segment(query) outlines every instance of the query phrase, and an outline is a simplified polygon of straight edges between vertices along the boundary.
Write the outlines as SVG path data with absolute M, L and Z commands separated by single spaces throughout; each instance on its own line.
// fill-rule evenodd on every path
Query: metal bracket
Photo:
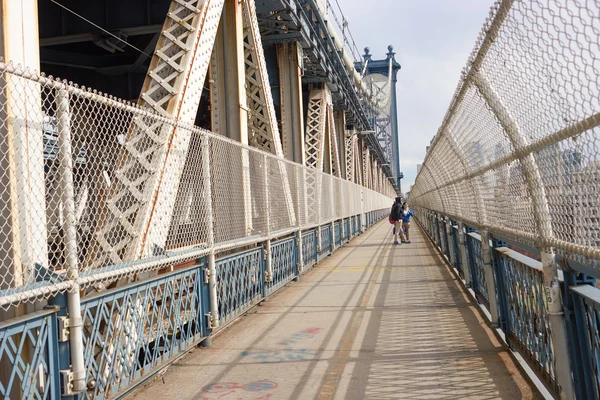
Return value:
M 70 320 L 67 316 L 59 316 L 58 318 L 57 316 L 58 324 L 58 341 L 61 342 L 65 342 L 69 340 L 71 321 Z
M 209 268 L 203 268 L 203 275 L 204 283 L 207 284 L 209 283 L 209 279 L 210 275 Z
M 214 326 L 212 322 L 212 314 L 213 313 L 209 312 L 206 314 L 205 315 L 207 319 L 207 327 L 210 329 L 214 329 Z
M 62 385 L 62 395 L 65 396 L 70 396 L 76 394 L 73 390 L 73 373 L 70 369 L 68 370 L 61 370 L 60 373 L 60 377 Z

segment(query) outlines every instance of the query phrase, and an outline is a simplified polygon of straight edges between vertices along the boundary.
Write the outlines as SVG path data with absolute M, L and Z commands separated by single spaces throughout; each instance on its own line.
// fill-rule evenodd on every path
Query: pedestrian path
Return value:
M 392 245 L 391 225 L 384 221 L 370 229 L 302 276 L 299 282 L 293 282 L 215 337 L 211 348 L 198 349 L 183 358 L 130 397 L 137 399 L 335 399 L 502 399 L 540 398 L 479 315 L 476 305 L 471 302 L 425 236 L 414 223 L 411 232 L 412 244 Z

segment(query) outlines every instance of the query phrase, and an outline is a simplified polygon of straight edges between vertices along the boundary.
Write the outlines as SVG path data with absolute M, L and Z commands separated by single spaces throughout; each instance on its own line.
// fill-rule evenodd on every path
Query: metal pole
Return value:
M 459 245 L 460 257 L 463 268 L 463 273 L 466 287 L 471 287 L 471 282 L 470 269 L 468 263 L 466 251 L 466 240 L 464 230 L 464 226 L 463 222 L 459 222 L 458 227 L 459 241 Z
M 484 270 L 487 286 L 488 297 L 490 308 L 491 320 L 492 326 L 497 327 L 498 325 L 498 309 L 496 297 L 496 287 L 494 279 L 494 274 L 492 264 L 492 256 L 491 252 L 492 250 L 489 244 L 489 234 L 487 229 L 483 229 L 481 236 L 481 248 L 483 260 Z
M 215 258 L 214 245 L 214 226 L 212 202 L 211 170 L 210 153 L 210 139 L 206 134 L 201 137 L 202 143 L 202 171 L 205 212 L 206 214 L 205 222 L 207 227 L 207 244 L 210 250 L 208 257 L 209 291 L 210 307 L 210 328 L 214 329 L 218 328 L 219 324 L 218 297 L 217 292 L 217 279 Z
M 67 303 L 69 319 L 69 333 L 71 361 L 72 385 L 71 391 L 75 393 L 81 392 L 87 389 L 84 359 L 80 291 L 77 281 L 79 274 L 78 267 L 77 244 L 73 173 L 73 162 L 70 120 L 71 115 L 67 90 L 61 87 L 58 93 L 57 115 L 60 152 L 60 166 L 62 201 L 64 220 L 63 230 L 64 234 L 65 257 L 67 270 L 67 279 L 72 282 L 72 286 L 67 295 Z
M 556 362 L 557 375 L 557 379 L 562 388 L 561 395 L 561 399 L 573 399 L 575 398 L 570 365 L 570 358 L 567 334 L 565 323 L 560 286 L 557 273 L 558 269 L 553 253 L 542 251 L 541 254 L 543 274 L 546 291 L 547 304 L 550 322 L 554 354 Z M 566 386 L 562 386 L 564 381 Z
M 269 176 L 268 159 L 266 155 L 263 155 L 263 162 L 264 166 L 263 171 L 263 175 L 265 191 L 265 202 L 266 236 L 269 237 L 270 235 L 270 211 L 269 180 Z M 265 256 L 266 266 L 265 279 L 265 283 L 271 282 L 273 278 L 272 258 L 271 249 L 271 239 L 267 239 L 265 243 Z

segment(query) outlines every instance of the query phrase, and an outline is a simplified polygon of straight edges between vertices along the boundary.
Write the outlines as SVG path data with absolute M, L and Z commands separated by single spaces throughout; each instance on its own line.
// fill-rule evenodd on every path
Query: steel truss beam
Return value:
M 94 239 L 98 247 L 92 246 L 86 264 L 92 268 L 107 264 L 134 260 L 152 251 L 152 247 L 164 248 L 168 228 L 163 226 L 170 221 L 181 173 L 186 158 L 190 135 L 178 134 L 179 130 L 172 125 L 136 118 L 131 125 L 115 176 L 115 180 L 107 201 L 109 214 L 97 230 Z M 173 0 L 171 4 L 146 77 L 138 104 L 151 108 L 162 115 L 169 116 L 182 123 L 193 123 L 195 118 L 224 0 Z M 152 219 L 160 219 L 162 223 L 152 224 Z

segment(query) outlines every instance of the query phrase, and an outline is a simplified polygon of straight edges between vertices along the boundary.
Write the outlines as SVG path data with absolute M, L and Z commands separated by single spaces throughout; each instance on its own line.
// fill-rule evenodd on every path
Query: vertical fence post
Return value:
M 203 190 L 204 194 L 203 198 L 205 210 L 205 221 L 207 228 L 207 244 L 210 251 L 207 256 L 208 276 L 208 285 L 210 305 L 210 311 L 209 315 L 208 328 L 213 330 L 219 327 L 219 316 L 216 267 L 214 247 L 214 222 L 212 200 L 211 165 L 210 158 L 210 139 L 206 134 L 201 137 L 202 143 L 202 170 Z M 210 346 L 210 339 L 205 343 Z
M 445 219 L 445 231 L 444 229 L 445 236 L 445 240 L 446 254 L 448 258 L 450 265 L 454 264 L 453 263 L 452 259 L 451 233 L 452 235 L 452 223 L 450 218 L 446 216 Z
M 560 290 L 560 286 L 557 271 L 557 267 L 554 254 L 547 251 L 541 251 L 542 266 L 546 291 L 546 296 L 552 336 L 554 346 L 553 347 L 556 363 L 557 379 L 562 388 L 561 394 L 561 398 L 570 399 L 574 398 L 575 391 L 572 380 L 570 356 L 568 348 L 567 334 Z
M 491 320 L 492 326 L 497 327 L 498 325 L 498 308 L 496 294 L 496 288 L 492 263 L 492 255 L 489 243 L 489 234 L 487 229 L 483 229 L 481 232 L 481 249 L 485 276 L 486 278 L 488 297 L 490 308 Z
M 303 253 L 302 236 L 302 232 L 303 231 L 299 230 L 296 233 L 296 241 L 295 239 L 296 245 L 295 249 L 296 251 L 296 280 L 298 280 L 298 278 L 303 268 Z
M 72 382 L 69 390 L 73 393 L 78 393 L 87 389 L 84 355 L 80 293 L 80 288 L 77 282 L 79 277 L 77 247 L 77 241 L 73 173 L 73 160 L 70 119 L 71 115 L 67 90 L 63 88 L 59 88 L 58 93 L 57 113 L 60 154 L 61 194 L 64 219 L 63 229 L 65 236 L 65 257 L 67 268 L 67 279 L 73 283 L 67 295 L 67 306 L 69 318 L 69 332 Z
M 459 242 L 459 246 L 460 258 L 462 263 L 463 269 L 463 273 L 465 284 L 467 288 L 471 287 L 471 276 L 469 263 L 467 258 L 466 245 L 466 241 L 463 222 L 459 222 L 458 227 Z
M 505 332 L 506 342 L 510 345 L 509 337 L 511 332 L 510 317 L 509 315 L 510 309 L 508 302 L 508 289 L 506 285 L 505 275 L 506 265 L 506 261 L 502 255 L 497 249 L 500 248 L 505 248 L 508 246 L 504 242 L 497 240 L 492 237 L 491 239 L 492 243 L 492 260 L 496 279 L 496 283 L 498 296 L 499 318 L 498 322 L 500 327 Z
M 269 177 L 268 158 L 265 153 L 263 156 L 264 169 L 263 167 L 263 176 L 265 188 L 265 210 L 266 234 L 267 238 L 268 238 L 264 244 L 264 253 L 266 270 L 265 271 L 265 284 L 271 282 L 273 279 L 273 271 L 272 260 L 271 241 L 270 234 L 271 230 L 270 225 L 270 211 L 271 213 L 270 205 L 269 182 Z

